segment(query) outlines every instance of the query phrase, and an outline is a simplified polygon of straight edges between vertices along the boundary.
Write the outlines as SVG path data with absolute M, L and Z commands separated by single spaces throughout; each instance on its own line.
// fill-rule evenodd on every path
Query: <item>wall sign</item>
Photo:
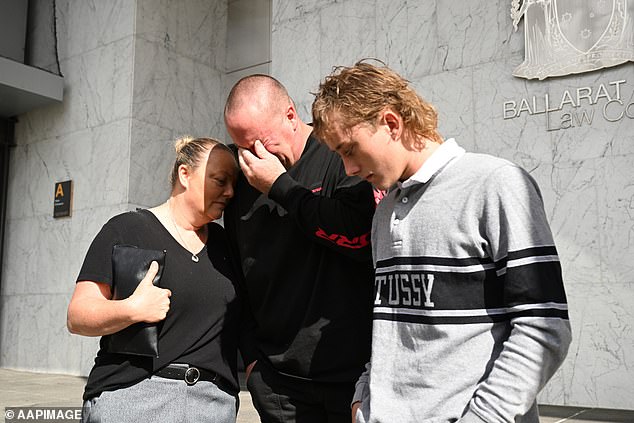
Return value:
M 505 101 L 503 105 L 503 116 L 505 120 L 528 116 L 544 114 L 545 118 L 545 130 L 551 131 L 591 125 L 596 121 L 601 119 L 609 122 L 617 122 L 627 119 L 634 119 L 634 87 L 627 84 L 627 80 L 618 80 L 605 83 L 565 90 L 560 95 L 547 93 L 519 99 Z
M 54 202 L 54 210 L 53 217 L 56 218 L 63 217 L 71 215 L 72 205 L 72 179 L 67 181 L 55 183 Z
M 537 78 L 541 80 L 548 77 L 588 72 L 617 65 L 634 60 L 634 0 L 512 0 L 511 16 L 516 31 L 519 21 L 524 17 L 525 51 L 525 60 L 513 72 L 514 76 L 529 79 Z

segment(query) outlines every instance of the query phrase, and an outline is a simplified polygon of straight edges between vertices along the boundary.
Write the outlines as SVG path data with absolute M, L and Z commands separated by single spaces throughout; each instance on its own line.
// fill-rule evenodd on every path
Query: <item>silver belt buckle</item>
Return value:
M 194 385 L 199 380 L 200 376 L 200 370 L 195 367 L 189 367 L 186 371 L 184 377 L 184 379 L 187 385 Z

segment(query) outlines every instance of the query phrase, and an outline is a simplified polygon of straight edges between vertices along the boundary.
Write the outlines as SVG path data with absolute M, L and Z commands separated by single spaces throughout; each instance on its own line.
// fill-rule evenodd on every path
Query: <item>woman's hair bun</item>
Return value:
M 191 136 L 187 135 L 181 137 L 176 140 L 175 145 L 175 150 L 177 154 L 181 152 L 181 150 L 191 142 L 195 139 Z

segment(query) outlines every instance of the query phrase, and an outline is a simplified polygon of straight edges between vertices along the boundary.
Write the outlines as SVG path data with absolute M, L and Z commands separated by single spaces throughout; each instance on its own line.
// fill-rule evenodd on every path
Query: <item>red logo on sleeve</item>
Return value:
M 315 235 L 319 237 L 330 241 L 334 243 L 339 246 L 347 248 L 356 249 L 362 248 L 367 246 L 370 244 L 369 239 L 370 234 L 369 232 L 360 236 L 355 237 L 351 239 L 343 235 L 337 234 L 327 234 L 323 229 L 319 228 L 318 229 L 315 234 Z

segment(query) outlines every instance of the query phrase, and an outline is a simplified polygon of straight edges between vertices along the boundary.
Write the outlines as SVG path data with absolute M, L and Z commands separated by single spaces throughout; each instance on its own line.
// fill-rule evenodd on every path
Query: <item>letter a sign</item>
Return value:
M 72 182 L 70 179 L 69 181 L 59 182 L 55 183 L 54 198 L 54 212 L 53 217 L 55 218 L 69 216 L 71 215 L 72 189 Z

